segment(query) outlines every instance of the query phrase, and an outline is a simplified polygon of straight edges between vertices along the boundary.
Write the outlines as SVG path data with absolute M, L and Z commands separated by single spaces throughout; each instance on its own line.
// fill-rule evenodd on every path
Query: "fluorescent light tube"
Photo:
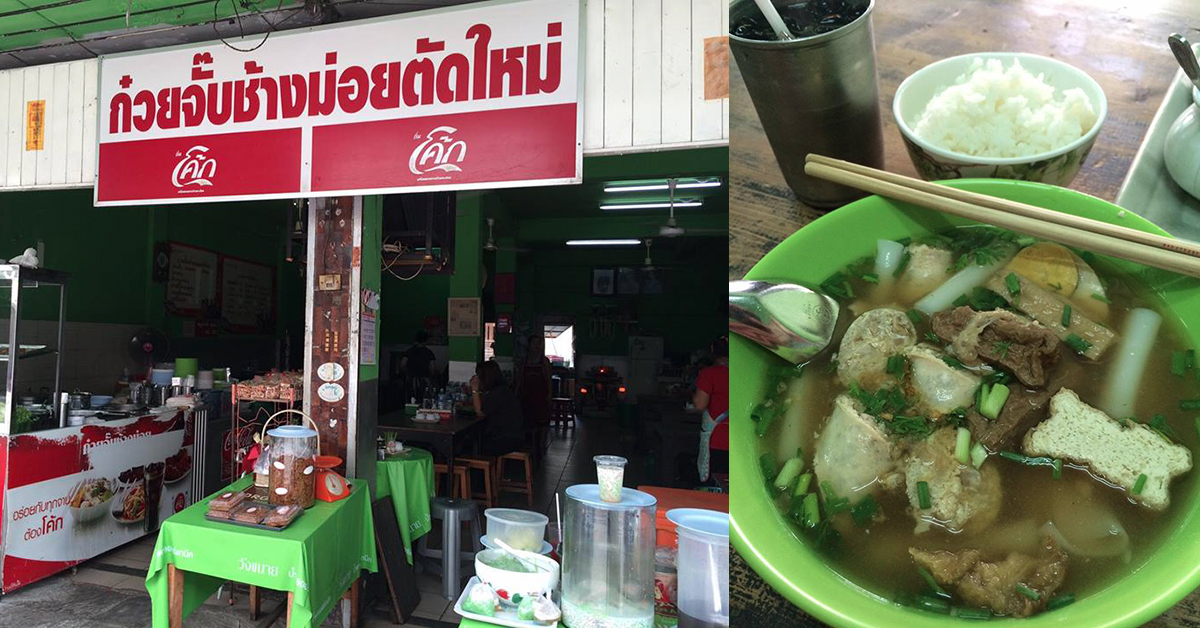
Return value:
M 628 246 L 641 245 L 643 240 L 637 239 L 581 239 L 577 240 L 569 240 L 565 242 L 569 246 Z
M 670 202 L 654 202 L 652 203 L 634 203 L 604 204 L 600 206 L 600 209 L 609 211 L 616 210 L 664 209 L 671 208 Z M 698 200 L 687 200 L 674 203 L 674 208 L 698 207 L 702 205 L 702 201 Z

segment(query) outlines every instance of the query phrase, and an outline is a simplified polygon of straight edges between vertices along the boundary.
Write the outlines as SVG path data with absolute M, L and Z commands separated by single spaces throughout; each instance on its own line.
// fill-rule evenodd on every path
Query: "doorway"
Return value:
M 544 354 L 550 361 L 552 366 L 570 369 L 574 367 L 575 358 L 574 345 L 574 328 L 572 323 L 566 323 L 544 324 Z

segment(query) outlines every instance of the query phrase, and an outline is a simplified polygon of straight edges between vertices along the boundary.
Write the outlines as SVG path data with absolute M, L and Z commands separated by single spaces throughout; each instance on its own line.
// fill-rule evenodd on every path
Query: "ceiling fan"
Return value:
M 667 222 L 659 227 L 658 233 L 659 237 L 673 238 L 681 236 L 688 232 L 693 234 L 712 233 L 724 233 L 728 230 L 716 229 L 697 229 L 693 228 L 688 231 L 678 225 L 674 214 L 675 202 L 676 202 L 675 195 L 678 179 L 673 177 L 668 179 L 669 201 L 669 216 Z
M 517 247 L 500 247 L 496 245 L 493 233 L 495 220 L 491 217 L 487 217 L 488 231 L 488 237 L 483 247 L 483 251 L 494 252 L 498 251 L 517 252 L 528 252 L 529 249 Z

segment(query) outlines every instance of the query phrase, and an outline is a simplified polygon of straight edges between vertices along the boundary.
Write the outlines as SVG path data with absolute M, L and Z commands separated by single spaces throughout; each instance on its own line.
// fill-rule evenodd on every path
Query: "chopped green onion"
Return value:
M 1019 594 L 1024 596 L 1032 600 L 1036 601 L 1040 599 L 1040 594 L 1034 590 L 1021 583 L 1017 583 L 1015 586 L 1015 591 Z
M 1132 489 L 1132 493 L 1135 495 L 1140 495 L 1144 488 L 1148 478 L 1147 478 L 1146 474 L 1143 473 L 1139 475 Z
M 1171 352 L 1171 366 L 1170 370 L 1173 375 L 1178 376 L 1183 376 L 1187 368 L 1185 353 L 1181 352 Z
M 1005 278 L 1005 284 L 1010 294 L 1015 296 L 1020 294 L 1020 283 L 1019 279 L 1015 273 L 1010 272 Z
M 917 481 L 917 487 L 918 501 L 920 509 L 928 509 L 932 507 L 932 503 L 928 485 L 928 482 L 924 481 Z
M 893 274 L 894 277 L 899 277 L 904 271 L 908 265 L 911 259 L 911 252 L 906 248 Z
M 1075 334 L 1070 334 L 1064 341 L 1066 344 L 1080 354 L 1086 353 L 1092 346 L 1092 344 Z
M 999 415 L 1010 394 L 1010 390 L 1005 384 L 995 384 L 985 392 L 980 404 L 979 413 L 990 419 L 995 420 Z
M 1053 460 L 1047 457 L 1029 457 L 1015 452 L 1007 451 L 1002 451 L 998 453 L 1003 458 L 1022 464 L 1029 466 L 1053 466 Z
M 955 455 L 959 463 L 966 465 L 969 461 L 970 449 L 970 432 L 968 428 L 962 427 L 957 428 Z
M 871 495 L 869 494 L 850 508 L 851 516 L 856 525 L 862 526 L 870 521 L 878 509 L 878 505 Z
M 1074 594 L 1061 594 L 1050 599 L 1047 606 L 1047 611 L 1055 610 L 1072 604 L 1075 600 Z
M 873 284 L 879 284 L 879 278 L 877 274 L 873 273 L 864 273 L 860 276 L 863 280 Z
M 1111 300 L 1110 300 L 1104 295 L 1100 293 L 1092 293 L 1091 296 L 1092 298 L 1107 304 L 1111 304 Z
M 906 312 L 907 316 L 914 325 L 921 323 L 923 319 L 921 313 L 915 309 L 911 309 Z
M 936 335 L 932 332 L 926 332 L 924 336 L 926 340 L 933 344 L 938 345 L 942 344 L 942 340 Z
M 918 609 L 941 614 L 949 614 L 949 603 L 945 600 L 930 596 L 924 595 L 917 595 L 914 599 L 914 607 Z
M 1195 368 L 1195 352 L 1192 348 L 1185 351 L 1185 367 L 1187 370 L 1191 370 Z
M 815 528 L 820 521 L 818 498 L 816 493 L 809 493 L 802 499 L 802 524 L 808 528 Z
M 850 505 L 849 498 L 841 497 L 826 502 L 826 510 L 829 515 L 831 515 L 850 510 Z
M 905 368 L 906 360 L 905 356 L 899 354 L 888 357 L 885 370 L 888 373 L 899 379 L 903 377 Z
M 960 369 L 964 369 L 964 366 L 962 362 L 955 358 L 950 356 L 942 356 L 942 361 L 949 366 L 953 368 Z
M 988 609 L 952 607 L 950 614 L 954 617 L 967 620 L 991 620 L 994 614 Z
M 956 307 L 961 307 L 967 305 L 969 302 L 969 298 L 967 294 L 962 294 L 951 303 Z
M 793 493 L 794 496 L 800 497 L 807 493 L 811 484 L 813 477 L 813 473 L 805 473 L 800 476 Z
M 1000 359 L 1005 359 L 1012 344 L 1010 341 L 997 341 L 992 344 L 994 352 L 998 355 Z
M 935 593 L 940 596 L 949 598 L 950 596 L 936 581 L 930 572 L 925 568 L 919 565 L 917 568 L 919 574 L 929 588 Z
M 764 407 L 762 412 L 756 421 L 755 428 L 755 432 L 756 436 L 760 437 L 764 436 L 781 412 L 780 405 L 775 405 L 770 407 Z
M 785 462 L 782 469 L 774 480 L 775 487 L 781 491 L 786 491 L 797 478 L 804 467 L 804 462 L 802 458 L 797 457 L 789 459 Z
M 1065 304 L 1063 308 L 1062 315 L 1061 323 L 1064 328 L 1068 328 L 1071 322 L 1072 308 L 1070 304 Z
M 773 454 L 768 452 L 762 454 L 759 459 L 760 468 L 767 482 L 771 482 L 777 477 L 777 465 L 776 460 Z
M 842 287 L 845 292 L 850 298 L 854 298 L 855 294 L 849 282 L 843 280 Z
M 1061 459 L 1054 459 L 1052 465 L 1053 469 L 1052 476 L 1053 479 L 1061 479 L 1062 473 L 1062 463 Z
M 828 480 L 819 482 L 819 488 L 824 501 L 828 504 L 829 502 L 837 499 L 838 497 L 830 482 Z
M 1185 410 L 1200 410 L 1200 399 L 1195 399 L 1191 400 L 1180 400 L 1180 409 Z
M 1196 417 L 1195 420 L 1195 424 L 1198 435 L 1200 435 L 1200 417 Z
M 980 442 L 976 442 L 970 452 L 971 464 L 975 469 L 979 469 L 988 456 L 987 448 Z
M 1155 414 L 1146 425 L 1160 435 L 1163 439 L 1169 443 L 1173 443 L 1176 438 L 1174 431 L 1167 423 L 1166 417 L 1160 414 Z

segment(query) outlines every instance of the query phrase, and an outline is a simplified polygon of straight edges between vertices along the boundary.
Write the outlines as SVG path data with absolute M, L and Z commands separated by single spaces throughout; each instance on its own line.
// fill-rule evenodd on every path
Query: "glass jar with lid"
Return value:
M 268 445 L 267 453 L 269 465 L 269 503 L 273 505 L 298 505 L 304 508 L 310 508 L 314 502 L 314 459 L 318 452 L 318 436 L 316 431 L 308 427 L 296 425 L 283 425 L 267 431 Z

